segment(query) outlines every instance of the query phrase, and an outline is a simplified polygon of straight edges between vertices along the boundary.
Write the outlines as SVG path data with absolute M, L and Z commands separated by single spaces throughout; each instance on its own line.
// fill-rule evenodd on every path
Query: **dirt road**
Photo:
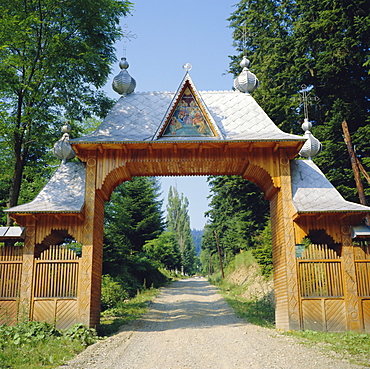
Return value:
M 276 331 L 251 325 L 236 317 L 227 304 L 217 292 L 216 288 L 210 285 L 204 278 L 178 281 L 163 289 L 145 316 L 131 325 L 123 327 L 123 331 L 105 340 L 91 346 L 76 358 L 60 368 L 79 369 L 84 368 L 115 369 L 202 369 L 208 368 L 217 369 L 239 368 L 282 369 L 332 369 L 341 369 L 364 368 L 360 366 L 353 365 L 333 354 L 329 356 L 320 352 L 319 348 L 309 348 L 297 343 L 294 338 L 287 337 Z

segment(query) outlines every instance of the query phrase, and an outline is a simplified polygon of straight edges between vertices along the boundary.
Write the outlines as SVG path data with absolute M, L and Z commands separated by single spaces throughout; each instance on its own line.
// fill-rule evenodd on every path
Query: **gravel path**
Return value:
M 150 310 L 139 320 L 122 328 L 121 332 L 89 347 L 73 360 L 60 368 L 78 369 L 93 368 L 106 369 L 203 369 L 207 368 L 218 369 L 238 368 L 283 369 L 332 369 L 348 369 L 365 367 L 353 365 L 333 353 L 330 356 L 321 352 L 319 348 L 310 348 L 300 344 L 293 338 L 282 335 L 275 330 L 262 328 L 245 322 L 237 317 L 218 293 L 216 288 L 208 283 L 204 278 L 178 281 L 163 289 L 151 305 Z

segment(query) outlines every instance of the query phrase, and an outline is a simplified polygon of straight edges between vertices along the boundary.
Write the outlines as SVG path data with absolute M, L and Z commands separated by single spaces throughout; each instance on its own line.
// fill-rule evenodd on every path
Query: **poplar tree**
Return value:
M 177 189 L 171 186 L 168 193 L 167 216 L 166 223 L 168 231 L 174 235 L 178 243 L 182 258 L 182 262 L 183 272 L 189 275 L 195 273 L 196 263 L 196 256 L 195 249 L 191 233 L 190 222 L 190 218 L 188 212 L 188 207 L 189 203 L 187 198 L 182 195 L 184 194 L 179 195 Z

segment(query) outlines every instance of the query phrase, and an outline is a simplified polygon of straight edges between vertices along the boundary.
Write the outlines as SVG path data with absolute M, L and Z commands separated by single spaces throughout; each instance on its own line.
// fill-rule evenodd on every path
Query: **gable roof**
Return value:
M 334 212 L 361 212 L 363 213 L 370 212 L 370 207 L 351 202 L 345 200 L 337 190 L 329 181 L 315 164 L 310 160 L 291 160 L 292 197 L 294 206 L 298 213 Z
M 187 72 L 184 78 L 168 109 L 166 114 L 154 137 L 156 139 L 160 139 L 166 136 L 203 137 L 221 137 L 219 130 L 208 110 L 201 98 L 189 74 Z
M 185 76 L 177 92 L 152 92 L 134 93 L 121 97 L 95 132 L 88 135 L 70 140 L 70 144 L 97 143 L 129 143 L 153 141 L 208 141 L 212 140 L 237 141 L 306 141 L 304 137 L 283 132 L 277 127 L 249 93 L 242 93 L 238 91 L 198 91 L 189 76 Z M 215 135 L 188 136 L 172 135 L 164 135 L 166 126 L 174 111 L 181 96 L 181 92 L 186 84 L 191 87 L 191 91 L 201 110 L 208 125 Z

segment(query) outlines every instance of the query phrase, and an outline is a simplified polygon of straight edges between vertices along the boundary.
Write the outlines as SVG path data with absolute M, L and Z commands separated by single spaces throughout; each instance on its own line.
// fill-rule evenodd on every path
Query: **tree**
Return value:
M 146 241 L 143 247 L 144 250 L 150 259 L 157 261 L 161 264 L 161 266 L 171 271 L 179 270 L 181 267 L 181 255 L 176 238 L 171 232 L 164 232 L 157 238 L 152 240 Z
M 323 143 L 324 149 L 314 160 L 347 200 L 358 202 L 350 164 L 343 139 L 341 126 L 343 119 L 347 121 L 351 133 L 355 133 L 369 123 L 368 113 L 370 106 L 369 92 L 370 88 L 369 61 L 370 37 L 370 19 L 367 0 L 351 1 L 288 0 L 283 2 L 272 0 L 255 1 L 251 0 L 242 0 L 237 5 L 236 11 L 229 18 L 231 26 L 235 30 L 234 34 L 238 53 L 246 52 L 252 61 L 253 71 L 261 82 L 261 88 L 254 93 L 256 99 L 276 124 L 288 132 L 301 133 L 300 126 L 304 117 L 299 92 L 304 84 L 309 87 L 311 95 L 321 99 L 309 107 L 309 118 L 314 124 L 312 132 Z M 242 55 L 234 55 L 229 69 L 236 75 L 241 71 L 238 65 Z M 364 152 L 368 150 L 370 140 L 366 140 Z M 240 45 L 240 40 L 244 37 L 246 42 Z
M 159 200 L 159 185 L 154 177 L 133 177 L 131 181 L 123 183 L 113 191 L 110 202 L 105 207 L 104 249 L 103 256 L 103 273 L 108 274 L 115 278 L 130 294 L 134 294 L 142 286 L 145 280 L 148 285 L 158 285 L 160 279 L 164 277 L 157 271 L 157 267 L 149 260 L 143 249 L 145 243 L 158 237 L 163 230 L 162 200 Z
M 135 251 L 142 251 L 142 248 L 146 241 L 151 240 L 158 237 L 164 228 L 161 208 L 163 200 L 159 200 L 159 185 L 157 181 L 154 177 L 133 177 L 131 181 L 125 182 L 116 188 L 112 194 L 110 202 L 106 205 L 105 209 L 106 213 L 105 218 L 105 234 L 107 238 L 115 239 L 117 237 L 124 237 L 130 248 Z
M 13 0 L 3 0 L 0 5 L 0 78 L 2 82 L 0 88 L 1 115 L 0 128 L 5 143 L 11 150 L 6 153 L 13 168 L 5 183 L 9 190 L 7 203 L 9 207 L 17 205 L 20 193 L 22 177 L 28 164 L 34 160 L 38 160 L 45 149 L 46 143 L 54 142 L 56 138 L 55 133 L 63 120 L 72 118 L 80 120 L 89 115 L 104 116 L 111 106 L 111 101 L 97 89 L 103 86 L 108 78 L 112 62 L 115 61 L 114 44 L 122 35 L 118 25 L 120 17 L 128 13 L 131 5 L 128 1 L 116 0 L 98 0 L 91 2 L 80 0 L 53 1 L 49 0 L 31 0 L 27 1 Z
M 167 209 L 167 217 L 166 222 L 168 231 L 173 233 L 178 243 L 182 258 L 182 262 L 183 272 L 189 275 L 195 273 L 196 263 L 196 255 L 190 227 L 190 220 L 188 212 L 188 199 L 181 194 L 181 198 L 176 189 L 171 186 L 169 190 Z

